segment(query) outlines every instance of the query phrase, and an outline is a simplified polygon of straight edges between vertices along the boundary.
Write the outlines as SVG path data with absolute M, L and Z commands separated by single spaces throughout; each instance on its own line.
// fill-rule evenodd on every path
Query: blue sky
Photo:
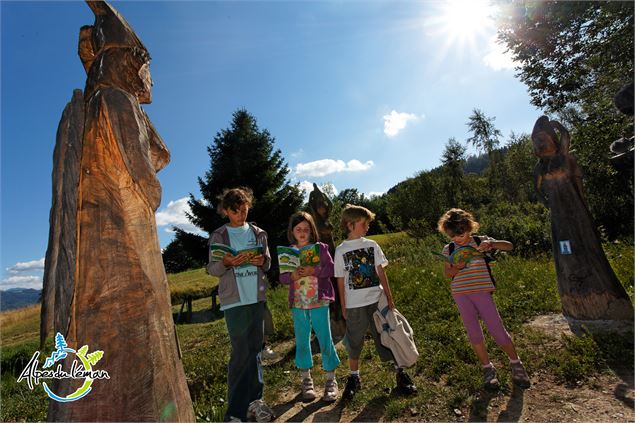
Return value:
M 450 2 L 399 2 L 377 1 L 281 1 L 113 2 L 144 42 L 152 57 L 153 103 L 144 108 L 170 149 L 173 160 L 159 175 L 163 188 L 163 200 L 156 217 L 162 247 L 173 237 L 169 229 L 174 224 L 191 229 L 184 217 L 185 198 L 190 193 L 200 196 L 196 179 L 210 167 L 206 150 L 217 131 L 229 126 L 233 111 L 244 107 L 257 118 L 259 127 L 269 129 L 291 170 L 290 181 L 304 184 L 331 182 L 337 191 L 353 187 L 366 194 L 381 193 L 418 172 L 438 166 L 446 142 L 453 136 L 463 143 L 468 137 L 466 122 L 474 107 L 495 118 L 495 124 L 507 138 L 511 132 L 529 132 L 540 112 L 530 105 L 526 88 L 514 75 L 513 64 L 493 42 L 495 29 L 483 6 L 474 10 L 474 1 L 454 5 Z M 83 2 L 0 2 L 1 26 L 1 290 L 17 286 L 40 288 L 47 241 L 51 191 L 52 157 L 60 115 L 75 88 L 84 88 L 85 74 L 76 51 L 79 28 L 94 21 L 91 11 Z

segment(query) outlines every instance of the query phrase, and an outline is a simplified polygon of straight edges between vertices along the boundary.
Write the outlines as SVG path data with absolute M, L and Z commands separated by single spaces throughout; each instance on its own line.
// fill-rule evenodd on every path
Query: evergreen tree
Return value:
M 472 115 L 470 115 L 469 120 L 466 124 L 472 134 L 472 136 L 466 140 L 480 150 L 486 152 L 490 161 L 490 167 L 492 164 L 492 155 L 494 150 L 499 144 L 499 139 L 502 134 L 494 125 L 494 117 L 490 118 L 485 115 L 480 109 L 473 109 Z
M 442 154 L 442 162 L 445 174 L 444 183 L 445 191 L 447 195 L 446 199 L 449 205 L 454 206 L 458 206 L 460 195 L 463 189 L 463 168 L 466 160 L 465 156 L 466 148 L 454 138 L 450 138 L 446 144 L 444 152 Z
M 498 179 L 499 179 L 496 164 L 497 159 L 496 148 L 499 144 L 499 139 L 502 134 L 494 125 L 495 117 L 489 118 L 479 109 L 474 109 L 472 114 L 469 118 L 467 125 L 472 135 L 467 141 L 482 151 L 486 152 L 489 160 L 489 180 L 490 188 L 493 189 Z
M 206 265 L 208 260 L 207 249 L 207 239 L 198 235 L 186 232 L 173 226 L 175 233 L 175 237 L 166 247 L 162 253 L 163 262 L 167 273 L 176 273 L 195 268 L 200 268 Z
M 254 203 L 249 213 L 248 220 L 254 222 L 268 233 L 270 248 L 276 245 L 286 244 L 286 232 L 289 216 L 301 207 L 303 200 L 302 193 L 297 185 L 291 185 L 286 178 L 289 172 L 280 150 L 274 148 L 275 139 L 266 129 L 261 130 L 258 126 L 255 118 L 243 108 L 234 112 L 230 128 L 224 129 L 217 133 L 211 146 L 207 148 L 210 159 L 210 168 L 205 174 L 204 178 L 197 178 L 203 199 L 196 199 L 191 193 L 189 203 L 192 212 L 188 216 L 193 224 L 209 233 L 226 222 L 217 212 L 218 198 L 225 189 L 242 186 L 252 188 L 254 196 Z

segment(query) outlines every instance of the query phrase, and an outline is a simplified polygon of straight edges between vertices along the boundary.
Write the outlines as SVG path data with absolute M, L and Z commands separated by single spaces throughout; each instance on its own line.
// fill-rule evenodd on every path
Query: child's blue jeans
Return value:
M 313 365 L 312 355 L 310 342 L 311 328 L 312 326 L 319 343 L 322 356 L 322 366 L 325 371 L 332 371 L 339 365 L 340 361 L 333 344 L 330 327 L 329 312 L 329 307 L 327 305 L 316 308 L 306 309 L 292 308 L 296 341 L 296 349 L 295 364 L 298 369 L 310 369 Z

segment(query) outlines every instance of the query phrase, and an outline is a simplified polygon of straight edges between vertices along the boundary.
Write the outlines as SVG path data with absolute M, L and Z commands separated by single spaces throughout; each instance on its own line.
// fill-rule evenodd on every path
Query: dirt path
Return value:
M 625 368 L 616 370 L 615 375 L 601 375 L 591 378 L 583 386 L 565 386 L 555 381 L 552 376 L 542 371 L 534 372 L 532 376 L 532 387 L 526 390 L 514 389 L 508 394 L 498 392 L 491 394 L 483 391 L 469 410 L 454 410 L 453 421 L 523 422 L 527 421 L 536 422 L 554 421 L 563 422 L 586 422 L 590 421 L 613 422 L 635 422 L 635 390 L 632 364 L 625 362 Z M 318 399 L 308 403 L 302 402 L 296 387 L 291 387 L 287 390 L 280 392 L 279 399 L 273 406 L 280 422 L 292 421 L 321 422 L 384 421 L 382 407 L 373 406 L 364 407 L 360 410 L 352 410 L 346 407 L 339 401 L 330 405 Z M 570 330 L 562 316 L 551 315 L 538 318 L 529 324 L 536 329 L 548 329 L 550 334 L 566 333 Z M 439 417 L 414 414 L 407 418 L 413 421 L 436 421 Z

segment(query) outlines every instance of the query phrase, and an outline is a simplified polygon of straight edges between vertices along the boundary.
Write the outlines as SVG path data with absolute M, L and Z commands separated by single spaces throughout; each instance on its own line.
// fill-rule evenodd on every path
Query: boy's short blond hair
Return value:
M 348 227 L 349 223 L 354 223 L 360 220 L 364 219 L 370 222 L 374 220 L 375 214 L 366 208 L 361 206 L 347 204 L 343 210 L 341 216 L 341 227 L 344 232 L 348 235 L 349 231 Z

